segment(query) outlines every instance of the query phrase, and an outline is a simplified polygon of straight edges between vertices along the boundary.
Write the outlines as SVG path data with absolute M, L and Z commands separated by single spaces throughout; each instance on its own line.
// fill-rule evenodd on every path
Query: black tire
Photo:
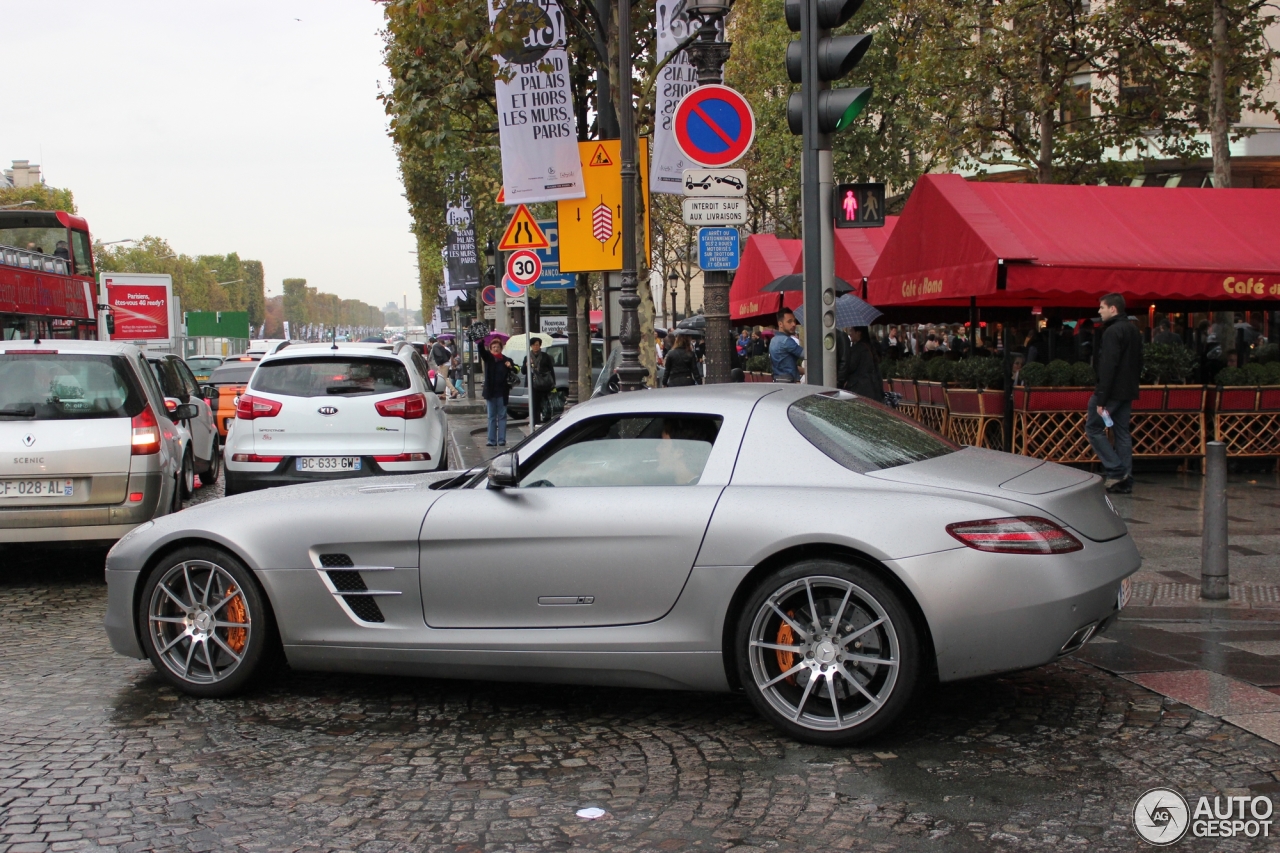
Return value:
M 799 562 L 766 576 L 748 600 L 737 620 L 734 648 L 739 678 L 752 705 L 780 730 L 799 741 L 830 746 L 850 745 L 876 735 L 892 724 L 910 703 L 921 675 L 921 651 L 916 628 L 899 594 L 868 569 L 842 562 L 818 559 Z M 812 619 L 810 602 L 819 615 L 817 627 Z M 839 611 L 839 624 L 830 624 Z
M 181 471 L 174 477 L 172 493 L 170 504 L 169 514 L 180 512 L 183 508 L 182 503 Z
M 245 491 L 239 483 L 233 472 L 229 468 L 223 471 L 224 481 L 224 496 L 232 496 L 243 493 Z
M 216 439 L 212 444 L 211 457 L 207 471 L 202 476 L 202 482 L 204 486 L 209 487 L 213 486 L 217 481 L 220 475 L 222 466 L 221 450 Z
M 186 547 L 165 557 L 146 579 L 138 606 L 137 623 L 144 650 L 160 675 L 173 686 L 194 697 L 218 698 L 237 694 L 270 670 L 279 658 L 280 644 L 271 609 L 255 577 L 236 557 L 209 546 Z
M 194 495 L 194 479 L 195 475 L 193 455 L 191 448 L 189 446 L 184 454 L 181 468 L 179 472 L 180 496 L 180 500 L 188 500 Z

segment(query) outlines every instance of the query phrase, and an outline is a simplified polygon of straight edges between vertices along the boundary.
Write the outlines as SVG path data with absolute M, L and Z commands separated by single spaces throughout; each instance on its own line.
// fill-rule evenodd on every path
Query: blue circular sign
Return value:
M 753 113 L 746 99 L 734 89 L 718 84 L 709 84 L 693 89 L 684 96 L 676 107 L 673 123 L 673 131 L 678 147 L 690 159 L 703 166 L 714 167 L 726 166 L 741 158 L 749 149 L 754 139 L 755 125 Z

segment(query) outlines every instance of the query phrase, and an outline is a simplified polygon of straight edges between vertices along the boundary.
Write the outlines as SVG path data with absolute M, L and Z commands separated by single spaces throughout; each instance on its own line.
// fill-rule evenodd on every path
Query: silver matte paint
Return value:
M 866 476 L 832 462 L 789 425 L 787 405 L 822 389 L 781 385 L 735 385 L 676 389 L 607 397 L 580 404 L 524 447 L 524 460 L 587 418 L 624 414 L 716 414 L 725 421 L 699 486 L 664 488 L 662 500 L 639 494 L 643 488 L 491 490 L 483 480 L 471 490 L 436 491 L 427 486 L 448 474 L 385 477 L 279 488 L 218 501 L 157 520 L 118 543 L 108 557 L 108 633 L 117 652 L 142 657 L 135 633 L 134 589 L 159 553 L 184 543 L 205 541 L 234 553 L 255 572 L 272 604 L 291 665 L 303 669 L 715 690 L 729 689 L 722 646 L 731 604 L 754 568 L 788 548 L 859 554 L 901 584 L 928 622 L 941 679 L 950 680 L 1033 666 L 1053 660 L 1075 629 L 1113 615 L 1120 581 L 1138 569 L 1141 560 L 1121 520 L 1110 521 L 1099 478 L 1036 460 L 971 450 Z M 1104 542 L 1082 535 L 1083 551 L 1053 556 L 996 555 L 965 548 L 944 531 L 950 522 L 1012 515 L 1082 519 L 1093 533 L 1122 532 Z M 386 622 L 361 623 L 337 600 L 318 569 L 324 553 L 347 553 L 357 565 L 387 568 L 362 574 L 369 587 L 401 594 L 377 597 Z M 539 606 L 545 596 L 592 596 L 590 606 Z M 1056 481 L 1065 488 L 1036 494 Z

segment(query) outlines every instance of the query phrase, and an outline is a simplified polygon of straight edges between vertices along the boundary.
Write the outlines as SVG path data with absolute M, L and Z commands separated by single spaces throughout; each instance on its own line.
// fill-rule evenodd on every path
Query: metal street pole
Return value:
M 704 344 L 706 355 L 705 384 L 725 384 L 731 381 L 732 355 L 734 348 L 731 332 L 728 299 L 733 273 L 718 270 L 703 272 L 704 304 L 706 323 Z M 729 10 L 727 2 L 722 8 L 714 8 L 719 4 L 708 4 L 708 9 L 690 8 L 687 14 L 700 16 L 701 24 L 697 40 L 688 46 L 687 53 L 691 62 L 698 70 L 698 85 L 721 83 L 723 66 L 729 57 L 731 42 L 716 40 L 719 32 L 717 24 Z
M 636 242 L 637 149 L 632 98 L 632 39 L 631 0 L 619 0 L 619 121 L 621 133 L 622 241 L 623 264 L 621 277 L 619 342 L 622 352 L 618 373 L 620 390 L 625 392 L 643 389 L 646 372 L 639 359 L 640 333 L 638 311 L 640 300 L 637 288 Z
M 807 383 L 814 385 L 827 385 L 825 371 L 823 315 L 824 296 L 821 180 L 821 152 L 823 142 L 818 123 L 819 71 L 817 66 L 818 58 L 815 41 L 818 36 L 818 23 L 814 0 L 807 0 L 801 4 L 802 93 L 805 99 L 802 156 L 802 187 L 803 289 L 805 307 L 804 343 Z

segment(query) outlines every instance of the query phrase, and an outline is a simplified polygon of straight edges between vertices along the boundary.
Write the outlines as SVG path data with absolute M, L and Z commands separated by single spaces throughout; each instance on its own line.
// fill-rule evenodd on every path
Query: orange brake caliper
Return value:
M 226 593 L 227 597 L 235 596 L 226 606 L 226 620 L 235 623 L 247 623 L 247 610 L 244 604 L 243 598 L 235 586 L 231 586 Z M 227 631 L 226 640 L 229 647 L 238 654 L 242 653 L 247 641 L 247 628 L 229 628 Z
M 781 621 L 775 640 L 780 645 L 795 645 L 793 630 L 789 623 Z M 795 653 L 778 650 L 775 653 L 780 670 L 784 672 L 790 669 L 796 656 Z M 784 679 L 793 686 L 795 682 L 794 674 Z M 794 617 L 793 611 L 788 611 L 787 616 Z

